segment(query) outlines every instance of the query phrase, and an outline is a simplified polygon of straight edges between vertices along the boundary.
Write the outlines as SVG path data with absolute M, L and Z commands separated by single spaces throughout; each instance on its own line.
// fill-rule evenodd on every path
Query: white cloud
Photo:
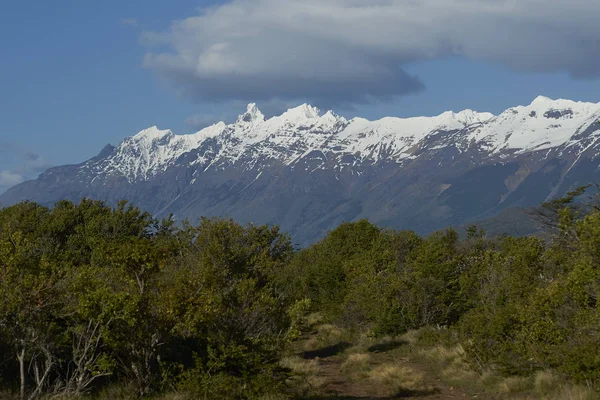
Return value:
M 173 82 L 181 93 L 199 100 L 220 101 L 241 100 L 304 99 L 337 105 L 386 99 L 423 89 L 420 81 L 402 70 L 408 63 L 456 55 L 475 60 L 500 63 L 519 71 L 546 72 L 565 71 L 576 77 L 600 77 L 600 2 L 588 0 L 235 0 L 226 4 L 202 9 L 198 15 L 174 22 L 168 32 L 145 32 L 144 43 L 157 48 L 146 55 L 145 64 Z
M 20 145 L 12 142 L 0 142 L 0 159 L 2 162 L 0 166 L 0 193 L 1 192 L 24 181 L 32 178 L 51 167 L 51 165 L 39 154 L 33 151 L 27 150 Z
M 0 170 L 0 187 L 10 187 L 18 184 L 24 181 L 25 177 L 22 174 L 6 170 Z

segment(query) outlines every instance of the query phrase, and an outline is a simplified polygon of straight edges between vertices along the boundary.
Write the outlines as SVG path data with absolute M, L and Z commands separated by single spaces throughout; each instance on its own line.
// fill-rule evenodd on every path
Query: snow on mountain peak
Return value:
M 253 102 L 249 104 L 245 113 L 240 115 L 236 123 L 230 125 L 220 122 L 191 135 L 175 135 L 170 131 L 151 127 L 125 140 L 106 161 L 106 170 L 116 170 L 131 180 L 147 179 L 175 164 L 182 155 L 199 148 L 207 139 L 214 138 L 215 142 L 210 145 L 216 152 L 209 156 L 201 155 L 190 165 L 212 165 L 216 162 L 235 163 L 242 159 L 256 160 L 262 157 L 274 159 L 289 165 L 314 151 L 339 154 L 351 154 L 369 162 L 377 162 L 382 159 L 401 161 L 406 158 L 415 157 L 423 146 L 435 149 L 453 145 L 461 151 L 467 150 L 473 142 L 478 143 L 481 149 L 492 154 L 504 151 L 521 153 L 546 149 L 577 141 L 572 137 L 600 119 L 600 104 L 574 102 L 567 100 L 554 100 L 540 95 L 530 105 L 511 108 L 496 116 L 467 109 L 456 113 L 450 111 L 431 117 L 394 118 L 388 117 L 373 121 L 356 117 L 349 121 L 331 111 L 322 114 L 318 108 L 305 104 L 289 109 L 281 115 L 267 119 Z M 453 132 L 451 136 L 439 135 L 440 132 Z
M 161 139 L 164 137 L 172 134 L 171 130 L 161 130 L 156 126 L 152 126 L 152 127 L 142 130 L 133 137 L 134 139 L 139 140 L 145 140 L 152 141 L 157 139 Z
M 491 113 L 487 112 L 477 112 L 470 109 L 467 109 L 456 113 L 453 115 L 456 120 L 466 126 L 486 122 L 495 117 L 495 115 Z
M 515 110 L 525 109 L 531 113 L 532 111 L 539 115 L 540 111 L 543 114 L 548 111 L 565 110 L 571 110 L 566 114 L 572 115 L 582 113 L 588 113 L 600 107 L 600 103 L 578 102 L 565 99 L 557 99 L 555 100 L 545 96 L 537 96 L 529 106 L 524 106 L 516 107 Z
M 287 111 L 283 113 L 280 117 L 275 117 L 292 123 L 302 123 L 308 120 L 312 120 L 320 117 L 320 110 L 317 108 L 305 103 L 297 107 L 288 109 Z
M 470 137 L 476 141 L 485 143 L 484 147 L 493 152 L 508 150 L 520 153 L 543 150 L 559 146 L 571 141 L 574 135 L 590 126 L 600 115 L 600 104 L 578 102 L 562 99 L 554 100 L 544 96 L 539 96 L 529 105 L 510 108 L 479 129 L 472 130 Z
M 254 102 L 247 105 L 247 111 L 243 114 L 239 116 L 237 122 L 240 123 L 259 123 L 264 121 L 265 117 Z
M 541 95 L 535 98 L 531 104 L 531 106 L 545 106 L 550 104 L 554 101 L 551 98 Z

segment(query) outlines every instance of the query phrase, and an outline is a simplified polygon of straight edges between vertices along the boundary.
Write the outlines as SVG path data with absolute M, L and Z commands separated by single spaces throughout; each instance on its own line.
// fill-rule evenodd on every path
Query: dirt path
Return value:
M 369 353 L 369 369 L 375 369 L 380 366 L 389 365 L 408 368 L 420 374 L 423 378 L 417 389 L 402 389 L 399 393 L 387 385 L 379 383 L 366 376 L 359 376 L 343 372 L 342 365 L 346 358 L 343 351 L 351 345 L 343 343 L 341 344 L 299 354 L 305 359 L 317 361 L 319 368 L 318 377 L 322 379 L 323 383 L 318 390 L 316 395 L 304 398 L 307 400 L 327 400 L 331 399 L 346 400 L 362 399 L 367 400 L 404 399 L 416 398 L 421 399 L 464 399 L 471 398 L 488 399 L 488 397 L 475 394 L 468 394 L 462 390 L 450 387 L 434 377 L 432 372 L 428 368 L 426 364 L 417 362 L 409 357 L 398 357 L 398 352 L 392 353 L 391 348 L 384 352 L 373 348 Z

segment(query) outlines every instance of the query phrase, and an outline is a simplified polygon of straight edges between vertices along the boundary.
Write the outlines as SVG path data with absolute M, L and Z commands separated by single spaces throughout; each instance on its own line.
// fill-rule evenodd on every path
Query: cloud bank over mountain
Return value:
M 587 0 L 500 0 L 236 0 L 200 10 L 197 15 L 173 22 L 168 30 L 160 32 L 144 32 L 143 41 L 149 48 L 143 64 L 172 83 L 180 93 L 198 101 L 261 101 L 276 98 L 284 100 L 306 99 L 321 106 L 336 107 L 384 100 L 424 90 L 424 85 L 417 77 L 406 72 L 406 67 L 415 62 L 457 56 L 476 61 L 499 63 L 517 71 L 536 72 L 566 72 L 577 78 L 594 78 L 600 76 L 597 66 L 600 61 L 600 3 Z

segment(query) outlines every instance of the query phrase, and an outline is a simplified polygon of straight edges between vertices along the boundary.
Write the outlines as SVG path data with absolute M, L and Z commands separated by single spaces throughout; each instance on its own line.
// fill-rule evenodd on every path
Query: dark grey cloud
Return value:
M 260 101 L 306 99 L 321 105 L 349 106 L 353 104 L 387 100 L 424 89 L 418 78 L 407 73 L 404 67 L 413 62 L 458 56 L 480 61 L 500 63 L 519 71 L 540 72 L 566 72 L 579 79 L 600 77 L 600 23 L 600 2 L 588 0 L 267 0 L 235 0 L 225 4 L 201 10 L 198 15 L 177 21 L 166 32 L 145 32 L 143 42 L 151 48 L 143 63 L 172 83 L 181 94 L 198 101 Z

